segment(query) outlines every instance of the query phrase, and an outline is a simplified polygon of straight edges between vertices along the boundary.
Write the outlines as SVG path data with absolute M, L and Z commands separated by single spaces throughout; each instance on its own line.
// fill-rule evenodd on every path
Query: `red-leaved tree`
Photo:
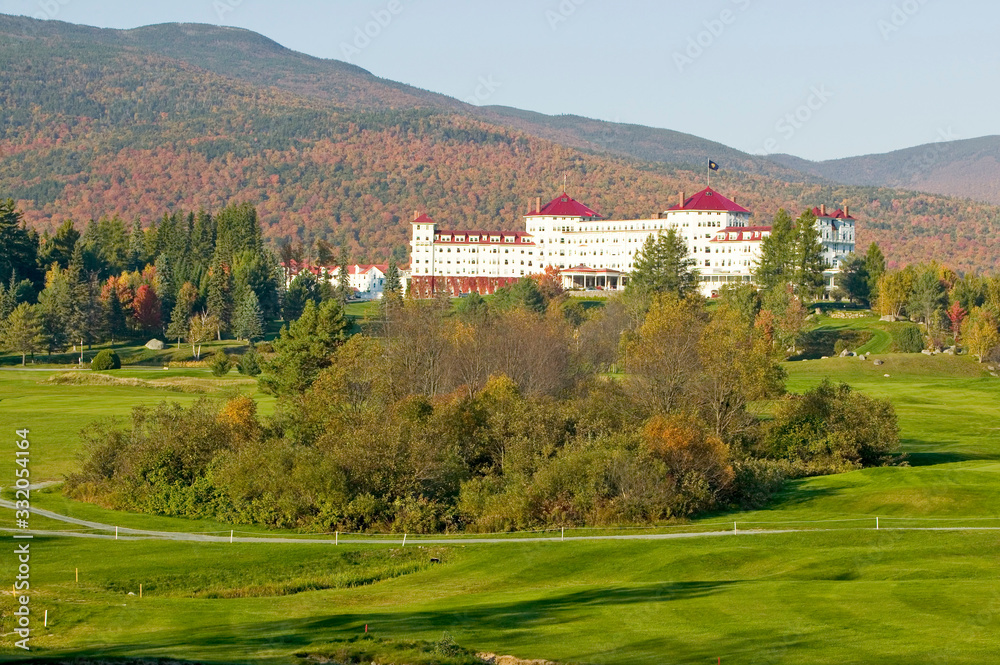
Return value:
M 955 301 L 947 311 L 947 315 L 951 324 L 951 328 L 954 338 L 955 344 L 958 345 L 960 340 L 962 324 L 968 315 L 968 313 L 957 300 Z
M 160 301 L 154 289 L 147 284 L 142 284 L 136 293 L 133 303 L 133 317 L 140 328 L 147 332 L 159 331 L 161 324 L 161 306 Z

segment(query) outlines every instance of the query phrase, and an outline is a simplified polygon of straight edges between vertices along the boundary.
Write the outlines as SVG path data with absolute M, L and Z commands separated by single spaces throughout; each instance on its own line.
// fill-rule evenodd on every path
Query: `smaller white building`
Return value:
M 373 300 L 380 299 L 383 295 L 388 268 L 388 264 L 355 264 L 347 266 L 348 283 L 353 292 L 353 297 L 362 300 Z M 287 278 L 286 288 L 299 273 L 309 271 L 319 280 L 328 282 L 335 285 L 339 282 L 340 274 L 340 266 L 314 266 L 298 263 L 293 261 L 291 266 L 282 266 L 286 271 Z M 408 281 L 406 271 L 400 270 L 400 281 L 404 294 Z

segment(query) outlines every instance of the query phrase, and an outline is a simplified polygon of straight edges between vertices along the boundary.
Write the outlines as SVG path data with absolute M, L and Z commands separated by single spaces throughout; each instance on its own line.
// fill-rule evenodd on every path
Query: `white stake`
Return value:
M 563 526 L 561 529 L 561 540 L 564 540 L 564 533 L 565 529 Z
M 78 566 L 75 570 L 76 581 L 78 584 L 79 578 L 79 573 Z
M 737 523 L 738 522 L 734 521 L 734 535 L 738 533 L 737 528 Z
M 139 597 L 142 598 L 143 592 L 142 584 L 140 583 L 139 587 L 140 587 L 139 591 L 140 589 Z
M 876 530 L 879 530 L 879 519 L 880 518 L 876 517 Z
M 232 545 L 233 541 L 234 530 L 231 530 L 231 537 L 230 541 Z
M 44 615 L 44 627 L 47 627 L 47 610 L 45 610 Z
M 336 532 L 335 533 L 335 545 L 339 545 L 339 531 L 338 531 Z
M 115 530 L 115 540 L 119 539 L 118 538 L 118 528 L 116 525 Z
M 402 543 L 402 547 L 405 547 L 405 545 L 407 534 L 404 533 L 404 537 Z

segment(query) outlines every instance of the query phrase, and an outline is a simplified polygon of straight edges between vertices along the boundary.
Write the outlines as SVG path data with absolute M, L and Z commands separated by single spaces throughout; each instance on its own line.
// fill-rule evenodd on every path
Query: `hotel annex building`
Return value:
M 533 211 L 524 216 L 525 231 L 444 230 L 426 214 L 416 216 L 412 223 L 410 278 L 409 288 L 416 289 L 417 297 L 428 297 L 444 288 L 454 295 L 475 291 L 484 294 L 551 266 L 559 270 L 566 288 L 620 290 L 626 285 L 637 254 L 650 236 L 674 229 L 685 242 L 690 256 L 695 259 L 704 296 L 714 296 L 723 285 L 750 281 L 764 238 L 770 234 L 770 226 L 751 226 L 750 211 L 708 187 L 688 198 L 681 192 L 675 205 L 646 219 L 608 220 L 564 192 L 544 206 L 537 200 Z M 845 255 L 854 251 L 855 221 L 846 209 L 827 214 L 825 206 L 813 209 L 831 281 Z

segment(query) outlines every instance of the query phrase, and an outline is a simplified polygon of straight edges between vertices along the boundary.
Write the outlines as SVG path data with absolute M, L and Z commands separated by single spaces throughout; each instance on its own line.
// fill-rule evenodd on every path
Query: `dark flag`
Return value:
M 719 169 L 719 165 L 715 162 L 709 159 L 708 168 L 713 171 L 718 171 Z

